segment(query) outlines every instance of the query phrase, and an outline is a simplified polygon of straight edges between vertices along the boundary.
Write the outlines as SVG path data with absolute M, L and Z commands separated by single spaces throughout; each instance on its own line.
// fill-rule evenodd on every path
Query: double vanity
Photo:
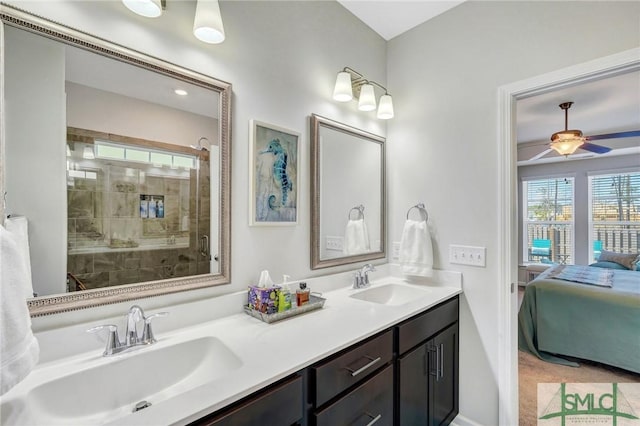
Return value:
M 351 282 L 354 273 L 343 273 L 305 280 L 313 290 L 321 292 L 326 300 L 324 308 L 271 324 L 264 323 L 244 313 L 241 308 L 246 301 L 246 291 L 168 308 L 170 315 L 154 320 L 155 344 L 110 356 L 103 356 L 104 343 L 86 332 L 95 322 L 37 333 L 44 359 L 27 378 L 2 399 L 2 424 L 113 424 L 155 425 L 160 424 L 308 424 L 312 425 L 359 424 L 438 424 L 450 422 L 457 414 L 458 372 L 458 296 L 461 292 L 461 277 L 459 273 L 438 271 L 430 282 L 409 284 L 395 274 L 393 265 L 381 265 L 371 277 L 371 287 L 354 289 Z M 124 329 L 125 311 L 113 321 Z M 56 341 L 67 346 L 65 354 L 56 347 Z M 86 350 L 88 341 L 92 342 L 91 350 Z M 74 345 L 82 351 L 74 354 Z

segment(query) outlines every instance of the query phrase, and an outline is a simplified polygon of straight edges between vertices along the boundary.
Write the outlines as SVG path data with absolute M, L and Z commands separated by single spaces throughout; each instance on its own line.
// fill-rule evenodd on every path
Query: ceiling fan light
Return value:
M 551 143 L 549 146 L 560 154 L 566 156 L 574 153 L 580 146 L 584 144 L 584 138 L 577 138 L 559 138 Z
M 153 18 L 161 16 L 162 12 L 161 0 L 122 0 L 122 3 L 130 10 L 138 15 L 146 17 Z
M 198 0 L 197 3 L 193 30 L 195 37 L 206 43 L 213 44 L 219 44 L 225 40 L 225 33 L 219 6 L 218 0 Z
M 361 87 L 360 97 L 359 98 L 358 109 L 362 111 L 372 111 L 376 109 L 376 101 L 375 96 L 374 89 L 373 85 L 369 84 L 363 84 Z
M 340 102 L 346 102 L 350 101 L 353 97 L 352 85 L 351 78 L 351 73 L 344 71 L 338 73 L 334 89 L 333 95 L 333 99 Z

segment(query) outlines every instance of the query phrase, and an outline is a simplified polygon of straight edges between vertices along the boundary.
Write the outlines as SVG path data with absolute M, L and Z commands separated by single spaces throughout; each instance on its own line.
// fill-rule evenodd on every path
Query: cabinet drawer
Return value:
M 398 331 L 398 353 L 402 354 L 429 338 L 452 323 L 458 321 L 459 311 L 459 296 L 453 298 L 440 304 L 426 312 L 401 324 L 397 327 Z
M 393 424 L 393 366 L 390 365 L 329 406 L 313 415 L 316 426 L 355 425 L 373 425 L 380 426 Z
M 392 360 L 393 342 L 393 330 L 388 331 L 376 337 L 361 344 L 345 353 L 341 354 L 313 367 L 312 371 L 314 379 L 315 403 L 317 408 L 344 390 L 360 381 L 360 380 Z
M 231 409 L 222 413 L 217 413 L 194 422 L 189 426 L 250 426 L 277 425 L 291 425 L 303 418 L 303 382 L 302 377 L 296 376 L 290 379 L 251 396 Z

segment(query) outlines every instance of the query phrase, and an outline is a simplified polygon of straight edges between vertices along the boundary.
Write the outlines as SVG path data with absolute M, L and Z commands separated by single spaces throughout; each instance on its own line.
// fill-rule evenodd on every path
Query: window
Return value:
M 574 177 L 560 177 L 528 180 L 523 182 L 523 237 L 524 259 L 530 262 L 553 263 L 551 262 L 574 264 Z
M 590 209 L 589 225 L 590 231 L 590 259 L 597 260 L 602 249 L 618 252 L 629 253 L 637 253 L 640 230 L 640 171 L 627 173 L 589 176 L 590 195 L 589 199 Z

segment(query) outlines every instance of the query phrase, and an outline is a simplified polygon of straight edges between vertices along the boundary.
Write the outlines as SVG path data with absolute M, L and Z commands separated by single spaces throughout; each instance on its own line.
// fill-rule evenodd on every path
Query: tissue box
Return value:
M 264 287 L 250 286 L 248 292 L 248 306 L 252 309 L 264 313 L 270 314 L 278 312 L 278 293 L 280 289 L 280 286 L 268 287 Z

